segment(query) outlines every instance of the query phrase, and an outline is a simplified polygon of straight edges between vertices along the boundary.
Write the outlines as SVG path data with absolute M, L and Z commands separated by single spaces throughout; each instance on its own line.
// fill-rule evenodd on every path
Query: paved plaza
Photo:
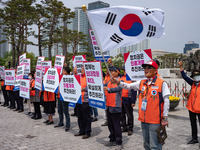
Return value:
M 108 142 L 109 138 L 108 139 L 109 132 L 107 126 L 102 128 L 101 124 L 104 123 L 104 110 L 98 109 L 99 114 L 97 122 L 92 122 L 92 129 L 91 138 L 83 140 L 81 137 L 75 137 L 74 134 L 78 132 L 78 126 L 76 117 L 71 117 L 71 129 L 66 133 L 64 128 L 55 128 L 53 126 L 58 124 L 58 113 L 54 117 L 54 125 L 47 125 L 43 123 L 47 118 L 44 114 L 42 119 L 38 120 L 34 120 L 25 114 L 28 111 L 27 104 L 24 104 L 26 110 L 22 113 L 18 113 L 11 110 L 5 107 L 0 107 L 0 150 L 26 150 L 69 150 L 104 150 L 115 149 L 115 147 L 109 147 L 103 146 Z M 163 147 L 164 150 L 186 150 L 184 149 L 192 150 L 199 149 L 199 144 L 191 145 L 186 144 L 191 138 L 191 132 L 189 118 L 187 109 L 183 105 L 182 101 L 180 101 L 179 106 L 173 111 L 169 111 L 169 126 L 167 129 L 168 139 L 167 137 L 166 143 Z M 134 134 L 128 137 L 127 132 L 123 133 L 123 149 L 128 150 L 130 149 L 139 150 L 143 149 L 142 142 L 143 142 L 141 130 L 140 123 L 137 119 L 138 115 L 137 111 L 138 105 L 134 109 Z M 73 108 L 70 108 L 70 114 L 73 113 Z M 43 111 L 43 108 L 40 109 Z

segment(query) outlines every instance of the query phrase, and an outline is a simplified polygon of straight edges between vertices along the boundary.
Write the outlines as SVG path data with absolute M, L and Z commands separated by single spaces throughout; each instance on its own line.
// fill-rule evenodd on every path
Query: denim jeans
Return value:
M 90 116 L 92 116 L 93 115 L 93 111 L 94 113 L 94 117 L 97 117 L 98 116 L 98 112 L 97 108 L 93 107 L 90 107 Z
M 68 106 L 69 102 L 66 102 L 59 99 L 61 98 L 58 98 L 58 108 L 59 120 L 59 124 L 62 125 L 63 125 L 63 112 L 65 115 L 66 123 L 66 127 L 70 127 L 70 117 L 68 109 Z
M 159 124 L 153 124 L 141 122 L 142 131 L 143 137 L 143 141 L 144 141 L 143 145 L 145 149 L 146 150 L 162 150 L 162 146 L 160 142 L 159 144 L 157 133 L 157 128 L 161 125 Z

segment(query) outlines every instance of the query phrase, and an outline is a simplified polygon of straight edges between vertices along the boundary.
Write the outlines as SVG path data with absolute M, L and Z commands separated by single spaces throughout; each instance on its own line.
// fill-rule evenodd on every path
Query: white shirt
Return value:
M 168 116 L 169 108 L 169 103 L 170 105 L 169 101 L 169 97 L 171 94 L 169 90 L 168 86 L 166 82 L 163 82 L 162 87 L 162 95 L 164 102 L 163 116 Z M 119 86 L 122 88 L 126 89 L 130 89 L 139 90 L 139 88 L 141 80 L 137 81 L 133 83 L 131 83 L 129 84 L 124 82 L 120 82 Z M 148 85 L 150 85 L 152 81 L 148 81 Z

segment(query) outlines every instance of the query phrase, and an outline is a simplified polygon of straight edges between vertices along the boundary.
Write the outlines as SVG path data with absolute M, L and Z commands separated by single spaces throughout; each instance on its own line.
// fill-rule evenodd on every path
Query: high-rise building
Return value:
M 4 53 L 7 51 L 10 51 L 11 49 L 10 44 L 9 44 L 7 39 L 5 35 L 1 33 L 3 33 L 3 26 L 1 26 L 0 31 L 0 41 L 4 41 L 5 39 L 6 42 L 0 44 L 0 57 L 3 58 L 4 57 Z M 1 23 L 1 19 L 0 17 L 0 21 Z
M 117 51 L 117 55 L 121 53 L 122 54 L 129 52 L 137 51 L 142 50 L 149 49 L 150 47 L 150 39 L 146 39 L 136 44 L 125 47 L 118 48 Z
M 194 48 L 199 48 L 199 44 L 195 43 L 193 42 L 195 41 L 189 41 L 188 44 L 185 44 L 184 51 L 183 50 L 184 54 L 186 54 L 188 50 L 192 50 Z
M 96 1 L 96 2 L 89 3 L 88 6 L 88 10 L 92 10 L 102 8 L 110 7 L 110 4 L 100 1 Z
M 75 30 L 79 31 L 77 32 L 82 32 L 89 37 L 88 38 L 89 45 L 91 49 L 90 51 L 92 52 L 92 47 L 91 40 L 89 34 L 89 29 L 91 29 L 86 13 L 83 11 L 81 7 L 75 7 L 75 11 L 74 9 L 75 14 L 75 18 L 74 18 L 70 21 L 73 23 L 64 25 L 68 27 L 68 29 Z M 109 7 L 109 4 L 101 1 L 97 1 L 95 2 L 89 3 L 88 6 L 88 10 L 90 10 L 102 8 Z M 86 52 L 87 50 L 78 45 L 77 46 L 78 52 Z M 67 51 L 70 53 L 74 52 L 73 51 L 72 46 L 69 45 Z

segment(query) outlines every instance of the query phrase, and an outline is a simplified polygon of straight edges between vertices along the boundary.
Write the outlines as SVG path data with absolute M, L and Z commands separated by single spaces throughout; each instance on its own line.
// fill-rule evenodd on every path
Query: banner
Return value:
M 135 81 L 139 80 L 146 79 L 145 75 L 144 74 L 144 70 L 141 65 L 152 59 L 152 56 L 151 49 L 146 49 L 148 50 L 141 51 L 137 51 L 129 53 L 124 53 L 125 70 L 127 74 L 126 75 L 126 80 L 130 80 Z
M 43 78 L 43 87 L 42 89 L 49 92 L 58 93 L 59 80 L 59 76 L 61 69 L 51 68 L 49 68 L 46 72 Z
M 42 69 L 42 65 L 41 62 L 45 60 L 45 57 L 43 56 L 39 56 L 37 60 L 36 69 Z
M 20 79 L 23 79 L 25 67 L 25 65 L 20 65 L 22 66 L 17 66 L 17 71 L 16 76 L 15 85 L 13 90 L 16 91 L 20 89 L 19 84 L 20 86 Z
M 0 66 L 0 72 L 1 78 L 5 79 L 5 67 L 4 66 Z
M 28 79 L 21 79 L 20 82 L 20 89 L 19 96 L 22 97 L 26 99 L 30 99 L 30 90 L 29 92 L 30 80 Z
M 73 67 L 75 67 L 75 64 L 78 60 L 79 62 L 82 61 L 86 61 L 86 55 L 77 55 L 79 56 L 74 56 L 72 57 L 73 63 Z
M 40 69 L 36 69 L 36 73 L 35 82 L 35 89 L 41 90 L 42 88 L 42 70 Z
M 94 35 L 94 31 L 93 33 L 92 29 L 89 30 L 91 41 L 93 48 L 95 60 L 98 61 L 104 62 L 100 49 L 100 47 L 99 47 L 96 39 Z M 106 61 L 107 63 L 107 61 L 110 57 L 109 51 L 105 51 L 107 52 L 103 52 L 104 56 L 104 57 Z
M 5 85 L 9 85 L 14 86 L 15 82 L 15 69 L 5 69 Z
M 103 89 L 103 79 L 101 66 L 101 62 L 88 62 L 84 63 L 85 72 L 87 83 L 88 92 L 89 104 L 90 106 L 99 108 L 104 109 L 106 108 L 105 101 L 105 97 Z
M 23 65 L 23 59 L 26 58 L 26 53 L 25 53 L 19 56 L 19 66 L 22 65 Z
M 60 98 L 61 100 L 73 103 L 77 103 L 82 104 L 81 88 L 80 75 L 63 75 L 63 76 L 60 82 Z
M 30 58 L 25 58 L 24 60 L 23 58 L 23 63 L 25 66 L 24 75 L 27 75 L 27 77 L 30 72 L 31 74 L 31 62 Z
M 163 26 L 164 18 L 164 13 L 165 12 L 160 9 L 154 8 L 156 9 L 150 9 L 142 7 L 126 6 L 113 6 L 115 7 L 111 7 L 98 9 L 87 11 L 88 18 L 91 26 L 94 32 L 94 34 L 103 51 L 106 51 L 123 47 L 136 44 L 137 43 L 148 38 L 159 38 L 164 35 L 164 24 Z
M 41 62 L 42 66 L 42 71 L 44 77 L 45 69 L 48 68 L 52 68 L 52 61 L 43 61 Z
M 77 61 L 75 64 L 75 65 L 77 69 L 77 74 L 80 75 L 81 75 L 81 70 L 83 66 L 83 61 Z

